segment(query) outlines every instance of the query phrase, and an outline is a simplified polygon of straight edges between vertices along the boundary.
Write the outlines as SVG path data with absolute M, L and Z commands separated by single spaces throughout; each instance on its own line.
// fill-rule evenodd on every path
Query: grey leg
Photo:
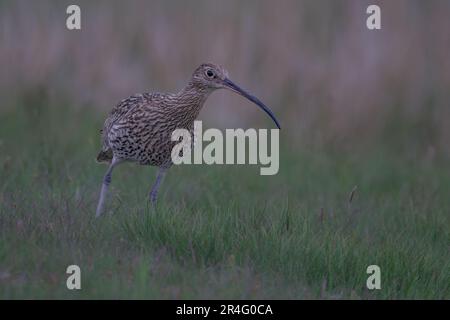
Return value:
M 104 203 L 106 198 L 107 192 L 112 179 L 111 175 L 113 170 L 115 166 L 122 162 L 122 160 L 118 160 L 114 158 L 113 159 L 103 179 L 103 181 L 99 200 L 96 212 L 96 217 L 99 217 L 103 212 Z
M 153 185 L 149 195 L 150 200 L 153 205 L 155 205 L 156 204 L 157 196 L 158 191 L 161 183 L 165 175 L 167 168 L 159 168 L 159 169 L 155 183 Z

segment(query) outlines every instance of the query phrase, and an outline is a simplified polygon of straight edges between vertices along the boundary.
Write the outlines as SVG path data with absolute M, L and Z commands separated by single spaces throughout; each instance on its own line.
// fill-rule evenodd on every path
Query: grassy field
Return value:
M 185 166 L 172 168 L 162 186 L 158 207 L 154 210 L 147 202 L 147 194 L 155 176 L 156 168 L 124 164 L 114 172 L 110 199 L 105 216 L 94 219 L 97 198 L 105 166 L 94 162 L 100 143 L 98 133 L 105 115 L 86 109 L 30 107 L 19 105 L 0 114 L 0 298 L 151 298 L 286 298 L 290 299 L 321 298 L 389 299 L 394 298 L 450 298 L 450 170 L 445 161 L 428 161 L 426 157 L 415 158 L 389 148 L 372 148 L 370 152 L 352 152 L 310 147 L 299 148 L 281 138 L 280 173 L 271 177 L 260 176 L 258 166 Z M 69 291 L 66 287 L 66 267 L 72 264 L 80 265 L 82 275 L 82 291 Z M 366 287 L 366 267 L 372 263 L 381 267 L 381 290 L 369 291 Z M 351 202 L 348 194 L 357 186 Z

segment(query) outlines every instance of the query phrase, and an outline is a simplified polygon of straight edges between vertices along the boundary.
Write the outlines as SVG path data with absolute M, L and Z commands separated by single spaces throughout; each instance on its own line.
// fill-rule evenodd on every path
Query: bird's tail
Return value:
M 107 148 L 109 149 L 103 150 L 101 150 L 97 156 L 96 160 L 98 163 L 107 162 L 105 163 L 109 163 L 111 162 L 113 157 L 113 153 L 111 149 Z

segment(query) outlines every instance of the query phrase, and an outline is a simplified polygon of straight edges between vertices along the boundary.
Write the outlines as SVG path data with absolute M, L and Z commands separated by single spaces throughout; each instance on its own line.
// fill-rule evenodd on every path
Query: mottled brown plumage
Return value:
M 229 80 L 227 71 L 222 67 L 212 64 L 202 64 L 194 72 L 189 82 L 185 88 L 176 94 L 152 93 L 137 94 L 121 101 L 111 112 L 105 121 L 102 131 L 102 148 L 97 157 L 97 161 L 111 163 L 104 179 L 97 211 L 97 217 L 102 213 L 104 200 L 109 185 L 111 181 L 111 173 L 115 165 L 125 161 L 132 161 L 144 165 L 152 165 L 160 168 L 156 181 L 150 194 L 150 199 L 154 203 L 156 199 L 158 188 L 166 169 L 171 166 L 171 151 L 176 142 L 171 141 L 172 132 L 176 129 L 183 128 L 192 132 L 194 122 L 210 93 L 219 88 L 227 88 L 245 97 L 255 103 L 267 112 L 279 127 L 278 123 L 271 111 L 256 98 L 250 95 Z

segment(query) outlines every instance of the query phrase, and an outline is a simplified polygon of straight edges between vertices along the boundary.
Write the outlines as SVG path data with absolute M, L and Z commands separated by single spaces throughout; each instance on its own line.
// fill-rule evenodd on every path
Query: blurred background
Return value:
M 326 146 L 343 150 L 364 150 L 380 144 L 416 157 L 433 158 L 437 156 L 449 157 L 450 151 L 449 105 L 450 63 L 448 57 L 450 46 L 450 2 L 443 0 L 424 1 L 402 0 L 391 1 L 323 0 L 284 0 L 275 2 L 267 1 L 76 1 L 81 8 L 82 31 L 66 30 L 66 8 L 74 1 L 0 1 L 0 92 L 2 109 L 22 104 L 29 108 L 44 104 L 98 109 L 101 119 L 121 99 L 135 93 L 156 91 L 175 92 L 182 88 L 197 65 L 203 62 L 215 62 L 226 67 L 234 81 L 252 92 L 271 107 L 280 119 L 285 143 L 296 145 Z M 208 127 L 267 127 L 273 124 L 254 106 L 231 93 L 221 91 L 212 96 L 200 116 Z M 366 28 L 366 9 L 369 4 L 381 5 L 382 30 L 371 31 Z

